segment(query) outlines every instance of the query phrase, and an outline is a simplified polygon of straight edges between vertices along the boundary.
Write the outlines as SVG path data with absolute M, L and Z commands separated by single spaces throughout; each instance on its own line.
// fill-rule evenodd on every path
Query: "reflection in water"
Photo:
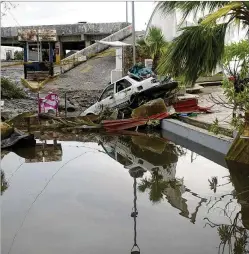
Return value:
M 146 177 L 141 180 L 138 186 L 138 190 L 142 192 L 149 191 L 149 199 L 154 203 L 158 203 L 165 199 L 171 204 L 171 206 L 179 210 L 181 216 L 190 219 L 191 223 L 195 223 L 197 213 L 202 203 L 207 201 L 205 198 L 199 197 L 199 195 L 193 192 L 185 186 L 183 179 L 176 179 L 176 166 L 179 157 L 185 154 L 184 150 L 180 147 L 166 140 L 158 138 L 146 136 L 135 136 L 131 137 L 127 136 L 107 136 L 109 137 L 102 136 L 100 143 L 109 156 L 116 160 L 130 170 L 136 171 L 137 170 L 150 172 L 151 177 Z M 182 197 L 185 192 L 187 192 L 200 199 L 196 207 L 194 212 L 190 215 L 187 204 L 187 199 Z
M 8 183 L 5 178 L 5 174 L 3 170 L 1 170 L 1 196 L 8 187 Z
M 212 177 L 210 181 L 210 179 L 208 179 L 210 187 L 210 189 L 214 191 L 214 193 L 216 193 L 218 182 L 218 181 L 217 177 Z
M 23 148 L 18 146 L 13 148 L 10 150 L 6 150 L 6 149 L 1 151 L 1 160 L 5 156 L 10 152 L 14 152 L 15 153 L 19 156 L 25 159 L 25 163 L 49 162 L 54 161 L 61 161 L 62 159 L 62 149 L 61 144 L 57 144 L 57 140 L 53 140 L 53 144 L 47 144 L 47 142 L 46 141 L 42 143 L 38 143 L 34 146 L 27 147 Z M 6 179 L 5 178 L 5 174 L 3 170 L 1 170 L 1 194 L 5 193 L 4 192 L 8 187 L 8 183 Z M 23 165 L 23 164 L 19 165 L 15 172 Z
M 137 220 L 136 220 L 138 216 L 137 201 L 137 178 L 139 178 L 143 176 L 144 172 L 143 170 L 135 169 L 135 172 L 134 170 L 130 170 L 130 176 L 133 177 L 134 182 L 133 185 L 133 191 L 134 195 L 133 206 L 131 214 L 131 216 L 134 220 L 134 243 L 132 247 L 131 252 L 133 254 L 138 254 L 140 253 L 140 249 L 137 243 Z
M 240 168 L 236 165 L 235 166 L 229 165 L 230 174 L 228 178 L 228 183 L 221 184 L 217 176 L 208 176 L 204 180 L 209 187 L 214 195 L 207 199 L 205 193 L 198 191 L 192 191 L 194 187 L 189 188 L 190 184 L 186 179 L 176 177 L 177 163 L 181 163 L 180 157 L 187 154 L 181 147 L 158 137 L 140 136 L 100 136 L 96 135 L 95 137 L 106 153 L 112 158 L 124 166 L 128 171 L 132 179 L 133 186 L 127 186 L 133 189 L 133 201 L 131 213 L 131 217 L 133 221 L 134 237 L 131 250 L 131 254 L 140 253 L 140 249 L 138 245 L 144 249 L 144 235 L 137 243 L 137 233 L 143 234 L 144 224 L 137 226 L 138 218 L 143 216 L 139 204 L 137 196 L 139 192 L 145 194 L 153 204 L 159 204 L 166 201 L 176 210 L 183 219 L 195 224 L 198 216 L 197 224 L 204 220 L 205 228 L 211 227 L 217 231 L 217 239 L 220 239 L 220 245 L 217 252 L 225 254 L 230 253 L 236 254 L 243 253 L 248 253 L 249 205 L 249 170 Z M 25 163 L 36 162 L 60 161 L 62 157 L 62 151 L 61 144 L 54 143 L 49 145 L 46 142 L 42 144 L 37 144 L 35 148 L 29 148 L 12 151 L 25 159 Z M 43 192 L 48 184 L 61 168 L 65 166 L 70 161 L 74 160 L 75 157 L 62 164 L 52 175 L 49 181 L 38 194 L 36 198 Z M 233 183 L 234 191 L 224 193 L 218 190 L 229 183 Z M 2 193 L 8 186 L 9 176 L 6 181 L 3 170 L 1 174 L 2 184 Z M 222 216 L 222 220 L 216 220 L 217 217 L 212 215 L 218 212 Z M 26 218 L 34 202 L 33 202 L 27 212 L 24 219 L 21 224 L 22 226 Z M 93 192 L 92 194 L 95 199 L 99 194 Z M 8 196 L 9 188 L 3 197 Z M 74 171 L 80 175 L 83 171 Z M 66 175 L 66 180 L 70 179 L 71 176 Z M 70 186 L 70 190 L 74 191 L 74 186 Z M 191 153 L 192 161 L 196 159 Z M 62 187 L 57 191 L 65 191 Z M 91 200 L 85 198 L 91 205 Z M 237 202 L 241 205 L 241 210 L 238 206 Z M 82 187 L 79 192 L 84 191 Z M 70 192 L 69 188 L 65 193 Z
M 197 213 L 204 202 L 208 208 L 209 213 L 219 208 L 228 220 L 228 224 L 218 224 L 205 217 L 206 225 L 217 229 L 220 240 L 218 252 L 223 254 L 228 253 L 238 254 L 249 253 L 248 244 L 249 238 L 247 229 L 249 229 L 249 170 L 239 171 L 230 169 L 230 181 L 234 184 L 235 191 L 230 194 L 223 195 L 207 202 L 207 199 L 200 196 L 192 191 L 184 185 L 184 179 L 176 179 L 176 165 L 179 157 L 185 154 L 182 148 L 158 138 L 140 137 L 117 136 L 115 137 L 102 137 L 100 142 L 107 154 L 129 169 L 130 174 L 134 179 L 134 204 L 133 211 L 131 215 L 134 219 L 134 247 L 136 247 L 136 219 L 138 215 L 136 204 L 137 196 L 136 192 L 137 178 L 142 176 L 145 171 L 150 172 L 150 176 L 141 178 L 137 188 L 141 192 L 148 191 L 151 203 L 158 203 L 166 199 L 170 205 L 180 211 L 180 215 L 190 220 L 191 223 L 195 224 Z M 182 196 L 186 192 L 200 199 L 196 206 L 194 212 L 190 214 L 187 203 L 187 199 Z M 215 176 L 208 180 L 210 188 L 215 193 L 219 187 L 217 178 Z M 241 210 L 235 216 L 233 213 L 236 207 L 231 211 L 230 206 L 236 198 L 241 205 Z M 224 197 L 230 195 L 231 198 L 224 207 L 218 207 L 219 203 Z M 140 253 L 139 247 L 137 251 L 131 253 Z
M 57 140 L 53 140 L 53 144 L 47 144 L 46 140 L 41 143 L 36 143 L 36 145 L 35 146 L 25 147 L 26 148 L 18 147 L 14 147 L 13 149 L 9 150 L 5 150 L 1 151 L 4 152 L 2 156 L 2 158 L 10 152 L 10 151 L 25 159 L 25 163 L 47 162 L 57 161 L 61 161 L 62 159 L 62 149 L 61 144 L 57 144 Z

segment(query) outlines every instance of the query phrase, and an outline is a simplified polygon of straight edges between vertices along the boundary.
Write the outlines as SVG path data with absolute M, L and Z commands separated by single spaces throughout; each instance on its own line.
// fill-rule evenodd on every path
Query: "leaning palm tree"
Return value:
M 175 76 L 184 75 L 186 82 L 193 84 L 200 75 L 212 73 L 220 62 L 224 53 L 225 41 L 225 36 L 228 29 L 234 25 L 240 24 L 245 28 L 249 29 L 249 2 L 243 1 L 239 2 L 225 1 L 218 1 L 214 2 L 208 1 L 193 1 L 185 2 L 176 1 L 172 2 L 160 2 L 159 7 L 163 13 L 167 14 L 173 11 L 180 11 L 184 20 L 192 13 L 195 17 L 197 13 L 206 11 L 206 12 L 210 13 L 201 19 L 197 25 L 183 28 L 181 29 L 182 33 L 177 37 L 173 41 L 159 63 L 158 72 L 163 75 L 169 74 Z
M 149 30 L 148 35 L 143 39 L 137 40 L 138 48 L 143 56 L 150 57 L 152 58 L 153 62 L 152 70 L 155 71 L 158 64 L 159 60 L 162 55 L 166 50 L 168 43 L 164 38 L 164 36 L 160 28 L 158 28 L 154 26 L 152 26 Z

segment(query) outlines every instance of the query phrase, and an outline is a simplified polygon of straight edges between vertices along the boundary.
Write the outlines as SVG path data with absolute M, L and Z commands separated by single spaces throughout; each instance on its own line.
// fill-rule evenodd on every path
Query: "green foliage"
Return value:
M 226 78 L 227 79 L 224 79 L 222 87 L 224 88 L 224 93 L 228 99 L 228 102 L 231 104 L 236 105 L 243 111 L 245 111 L 249 109 L 249 87 L 245 86 L 244 91 L 239 92 L 241 93 L 236 93 L 234 89 L 234 84 Z
M 220 247 L 222 246 L 222 253 L 226 254 L 225 250 L 225 246 L 229 248 L 229 253 L 234 254 L 244 254 L 248 253 L 248 234 L 245 228 L 240 227 L 238 221 L 238 216 L 236 216 L 234 220 L 232 225 L 227 225 L 221 224 L 223 225 L 218 226 L 217 230 L 221 241 L 219 249 L 219 254 L 221 249 Z
M 162 32 L 161 29 L 153 26 L 149 30 L 149 32 L 146 38 L 138 40 L 137 42 L 138 48 L 139 51 L 140 49 L 141 55 L 150 56 L 153 60 L 153 65 L 152 69 L 155 70 L 158 64 L 158 62 L 163 53 L 167 50 L 168 44 L 169 43 L 165 40 Z
M 249 25 L 249 8 L 247 2 L 234 2 L 230 1 L 220 2 L 222 1 L 212 2 L 204 1 L 200 2 L 196 1 L 190 2 L 181 2 L 176 1 L 172 2 L 162 2 L 158 4 L 162 12 L 166 14 L 179 9 L 183 14 L 183 21 L 191 12 L 195 15 L 200 11 L 207 11 L 209 14 L 203 18 L 201 22 L 196 26 L 186 27 L 182 29 L 182 34 L 176 38 L 174 40 L 170 47 L 160 62 L 158 71 L 161 75 L 165 75 L 169 74 L 175 76 L 184 75 L 187 82 L 193 85 L 199 76 L 212 73 L 220 62 L 224 53 L 224 43 L 226 31 L 231 24 L 241 24 L 248 29 Z M 220 23 L 222 17 L 227 22 Z
M 231 82 L 227 77 L 223 82 L 224 93 L 228 100 L 228 102 L 234 106 L 234 111 L 239 109 L 243 115 L 245 111 L 249 110 L 249 83 L 244 84 L 244 89 L 239 92 L 235 92 L 235 84 L 239 84 L 242 79 L 249 77 L 249 43 L 246 39 L 237 43 L 232 43 L 226 46 L 224 56 L 222 62 L 224 70 L 231 76 L 233 76 L 235 80 Z M 233 118 L 231 124 L 233 126 L 237 129 L 240 130 L 244 124 L 244 119 L 234 113 Z
M 1 77 L 1 98 L 4 99 L 20 99 L 25 98 L 27 97 L 24 91 L 15 84 L 14 82 L 7 78 L 3 77 Z
M 15 51 L 14 54 L 14 60 L 23 60 L 24 59 L 24 55 L 23 51 Z
M 220 8 L 229 3 L 229 1 L 165 1 L 159 3 L 159 7 L 161 11 L 165 14 L 167 14 L 173 11 L 178 10 L 182 12 L 182 20 L 185 20 L 189 15 L 192 11 L 193 12 L 195 17 L 198 11 L 204 12 L 206 10 L 210 13 L 214 12 L 216 9 Z
M 219 134 L 219 122 L 217 118 L 216 118 L 213 123 L 210 127 L 209 131 L 215 134 L 215 135 Z
M 236 76 L 238 76 L 243 79 L 243 78 L 248 77 L 249 63 L 249 41 L 247 40 L 243 40 L 239 42 L 231 43 L 230 45 L 226 45 L 225 48 L 224 55 L 222 61 L 223 68 L 231 75 Z M 231 66 L 231 62 L 232 62 L 234 66 Z
M 214 26 L 206 26 L 202 25 L 196 26 L 186 27 L 182 29 L 182 34 L 173 40 L 173 43 L 169 47 L 166 53 L 162 57 L 158 67 L 158 71 L 161 75 L 165 75 L 170 74 L 171 76 L 175 76 L 184 75 L 187 83 L 194 84 L 198 77 L 204 74 L 210 73 L 215 69 L 217 65 L 221 60 L 224 50 L 224 43 L 227 26 L 226 24 L 222 24 Z

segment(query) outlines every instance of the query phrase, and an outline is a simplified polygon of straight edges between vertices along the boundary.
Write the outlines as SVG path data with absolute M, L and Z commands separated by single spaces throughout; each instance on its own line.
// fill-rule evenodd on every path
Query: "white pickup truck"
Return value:
M 109 85 L 105 88 L 97 102 L 93 105 L 84 111 L 81 115 L 82 116 L 93 114 L 97 115 L 107 108 L 113 108 L 124 109 L 128 107 L 134 108 L 140 105 L 142 101 L 150 100 L 155 99 L 160 97 L 163 98 L 177 88 L 178 83 L 176 81 L 172 81 L 170 77 L 161 81 L 157 80 L 155 77 L 151 77 L 144 79 L 140 79 L 136 76 L 131 74 L 132 75 L 126 76 L 115 82 Z

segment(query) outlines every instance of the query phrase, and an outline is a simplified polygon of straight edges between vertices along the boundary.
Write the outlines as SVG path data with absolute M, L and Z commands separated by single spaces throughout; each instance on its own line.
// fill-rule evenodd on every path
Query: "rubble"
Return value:
M 154 100 L 152 100 L 144 104 L 133 110 L 131 116 L 133 117 L 131 118 L 136 118 L 143 117 L 143 118 L 151 116 L 157 114 L 167 112 L 167 109 L 164 100 L 160 98 Z
M 13 127 L 8 124 L 4 122 L 0 122 L 1 136 L 1 140 L 2 140 L 8 137 L 13 133 L 14 129 Z

